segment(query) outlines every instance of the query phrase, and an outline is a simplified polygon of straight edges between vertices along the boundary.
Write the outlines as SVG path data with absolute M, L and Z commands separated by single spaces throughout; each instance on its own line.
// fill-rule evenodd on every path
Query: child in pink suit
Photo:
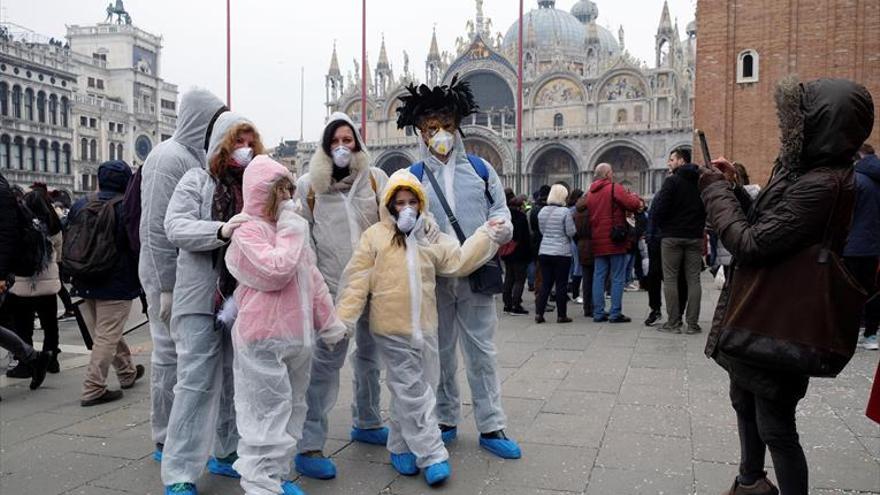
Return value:
M 309 244 L 307 222 L 297 214 L 291 197 L 295 183 L 290 171 L 262 154 L 249 163 L 243 178 L 243 212 L 251 217 L 235 231 L 226 255 L 227 267 L 239 283 L 234 295 L 238 310 L 237 317 L 233 326 L 235 406 L 240 440 L 235 468 L 241 475 L 241 485 L 247 495 L 302 494 L 301 490 L 288 479 L 306 412 L 305 394 L 309 381 L 313 337 L 316 331 L 327 345 L 334 345 L 344 337 L 345 328 L 335 315 L 332 298 L 322 277 L 315 265 L 315 256 Z

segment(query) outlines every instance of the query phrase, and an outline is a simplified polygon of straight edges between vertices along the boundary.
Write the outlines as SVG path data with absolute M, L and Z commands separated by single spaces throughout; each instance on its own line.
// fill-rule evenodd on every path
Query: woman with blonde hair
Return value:
M 543 235 L 539 250 L 539 260 L 542 272 L 543 284 L 536 303 L 536 323 L 545 323 L 544 314 L 549 296 L 555 281 L 558 323 L 567 323 L 572 321 L 567 315 L 567 304 L 568 300 L 567 289 L 572 256 L 571 241 L 576 232 L 572 212 L 567 206 L 568 190 L 561 184 L 555 184 L 551 187 L 546 206 L 542 208 L 538 215 L 539 228 Z

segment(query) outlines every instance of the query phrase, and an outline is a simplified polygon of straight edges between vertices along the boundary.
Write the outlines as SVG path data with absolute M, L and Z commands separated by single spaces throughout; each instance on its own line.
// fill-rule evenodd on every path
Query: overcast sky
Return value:
M 305 67 L 304 139 L 318 140 L 325 115 L 324 76 L 328 68 L 334 40 L 336 40 L 342 73 L 353 71 L 352 58 L 360 57 L 361 23 L 361 2 L 357 0 L 232 0 L 232 108 L 255 121 L 267 145 L 274 146 L 281 139 L 298 139 L 300 135 L 300 69 Z M 125 0 L 125 6 L 136 26 L 163 37 L 161 77 L 178 85 L 181 92 L 194 85 L 206 87 L 225 99 L 225 2 L 221 0 Z M 383 32 L 388 54 L 396 76 L 403 71 L 403 50 L 409 53 L 410 69 L 420 80 L 424 78 L 424 61 L 428 50 L 432 27 L 436 25 L 440 50 L 454 51 L 454 39 L 465 34 L 466 21 L 475 17 L 475 0 L 367 0 L 367 48 L 371 67 L 375 67 Z M 87 25 L 104 21 L 108 0 L 0 0 L 0 17 L 50 37 L 64 37 L 66 25 Z M 663 0 L 595 0 L 599 8 L 598 24 L 608 27 L 616 37 L 618 25 L 624 26 L 626 47 L 630 53 L 654 66 L 654 38 L 662 10 Z M 484 0 L 484 14 L 493 20 L 493 32 L 505 33 L 519 14 L 516 0 Z M 677 20 L 681 36 L 685 36 L 685 25 L 694 18 L 696 0 L 669 0 L 670 15 Z M 568 11 L 577 0 L 558 0 L 555 7 Z M 537 8 L 537 0 L 524 0 L 525 11 Z

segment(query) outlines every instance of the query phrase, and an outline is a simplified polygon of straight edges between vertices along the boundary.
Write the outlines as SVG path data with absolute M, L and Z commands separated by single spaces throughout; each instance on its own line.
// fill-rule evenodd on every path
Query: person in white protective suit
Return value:
M 386 381 L 391 394 L 389 448 L 392 466 L 402 475 L 415 475 L 423 468 L 426 482 L 435 486 L 451 476 L 447 450 L 443 443 L 434 410 L 440 364 L 437 347 L 437 308 L 435 296 L 435 276 L 464 276 L 481 266 L 497 252 L 498 244 L 491 240 L 489 232 L 502 227 L 502 220 L 491 220 L 476 230 L 462 247 L 454 237 L 440 234 L 435 242 L 430 242 L 424 233 L 423 224 L 427 215 L 427 199 L 420 183 L 410 172 L 402 170 L 392 175 L 382 196 L 382 221 L 367 229 L 344 272 L 342 289 L 337 304 L 339 318 L 347 328 L 353 328 L 366 306 L 370 306 L 369 325 L 386 366 Z
M 317 329 L 324 344 L 333 347 L 344 337 L 346 328 L 336 317 L 332 299 L 323 278 L 317 268 L 308 237 L 308 223 L 298 214 L 291 198 L 294 188 L 294 177 L 280 164 L 261 154 L 250 163 L 243 177 L 244 213 L 249 218 L 235 232 L 226 254 L 226 265 L 239 284 L 235 292 L 237 316 L 231 333 L 235 352 L 234 369 L 236 421 L 239 433 L 238 458 L 233 467 L 241 474 L 241 485 L 247 495 L 298 495 L 304 492 L 289 479 L 291 462 L 306 414 L 306 390 L 308 386 L 312 353 L 313 334 Z
M 207 462 L 210 473 L 233 477 L 239 477 L 232 465 L 235 460 L 238 438 L 233 400 L 232 346 L 228 329 L 219 327 L 216 317 L 235 289 L 235 280 L 225 266 L 224 253 L 233 232 L 247 218 L 239 214 L 243 206 L 242 174 L 254 155 L 264 150 L 254 125 L 238 114 L 226 111 L 215 121 L 207 155 L 208 169 L 196 168 L 188 171 L 175 189 L 167 208 L 165 227 L 168 240 L 179 249 L 170 332 L 177 348 L 178 376 L 162 460 L 161 475 L 168 494 L 196 494 L 195 484 Z
M 151 359 L 151 414 L 152 440 L 156 446 L 153 459 L 160 462 L 173 398 L 173 389 L 177 379 L 177 356 L 169 328 L 178 249 L 168 241 L 163 225 L 169 200 L 179 181 L 188 170 L 206 167 L 205 155 L 214 122 L 227 108 L 221 100 L 205 89 L 193 89 L 183 94 L 180 102 L 176 128 L 172 137 L 156 146 L 149 154 L 141 170 L 141 215 L 139 230 L 141 245 L 138 270 L 138 275 L 146 296 L 149 326 L 153 347 Z
M 297 181 L 296 194 L 303 216 L 310 224 L 311 239 L 317 256 L 317 265 L 334 297 L 338 294 L 340 276 L 354 249 L 362 232 L 379 220 L 379 195 L 387 180 L 386 174 L 380 169 L 371 166 L 367 149 L 349 117 L 341 112 L 330 116 L 323 132 L 321 143 L 311 159 L 308 173 Z M 307 401 L 308 411 L 295 462 L 296 470 L 309 478 L 328 479 L 337 476 L 334 462 L 323 454 L 328 430 L 328 415 L 337 402 L 341 369 L 344 364 L 350 339 L 346 338 L 332 349 L 318 341 L 315 346 Z M 351 408 L 353 425 L 351 433 L 352 440 L 385 446 L 388 430 L 383 425 L 380 410 L 379 359 L 374 341 L 368 330 L 366 314 L 359 322 L 354 332 L 356 348 L 353 353 L 354 395 Z
M 426 189 L 431 212 L 443 231 L 452 236 L 454 228 L 439 198 L 443 195 L 464 236 L 468 237 L 489 219 L 501 221 L 498 228 L 490 231 L 493 241 L 504 244 L 512 238 L 512 226 L 503 188 L 493 166 L 481 158 L 467 155 L 459 128 L 463 118 L 477 111 L 477 106 L 468 84 L 454 76 L 450 85 L 433 87 L 409 85 L 398 109 L 398 128 L 412 126 L 419 131 L 421 161 L 411 167 Z M 482 447 L 499 457 L 513 459 L 521 457 L 520 445 L 505 435 L 506 418 L 502 408 L 500 382 L 497 371 L 496 348 L 493 339 L 498 319 L 494 296 L 472 291 L 467 277 L 438 278 L 436 291 L 439 316 L 439 348 L 441 368 L 436 411 L 445 442 L 451 441 L 457 437 L 457 425 L 461 419 L 461 401 L 456 377 L 457 365 L 456 344 L 461 343 L 472 397 L 474 416 Z M 432 174 L 437 183 L 439 191 L 430 184 Z

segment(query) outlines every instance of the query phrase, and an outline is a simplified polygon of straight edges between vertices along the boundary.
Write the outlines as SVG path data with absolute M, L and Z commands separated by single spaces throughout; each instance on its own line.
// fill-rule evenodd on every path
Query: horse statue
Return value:
M 106 12 L 107 16 L 104 22 L 107 23 L 112 22 L 113 15 L 117 15 L 116 23 L 121 25 L 122 24 L 131 25 L 131 18 L 125 9 L 123 4 L 123 0 L 116 0 L 115 6 L 111 3 L 107 5 Z

